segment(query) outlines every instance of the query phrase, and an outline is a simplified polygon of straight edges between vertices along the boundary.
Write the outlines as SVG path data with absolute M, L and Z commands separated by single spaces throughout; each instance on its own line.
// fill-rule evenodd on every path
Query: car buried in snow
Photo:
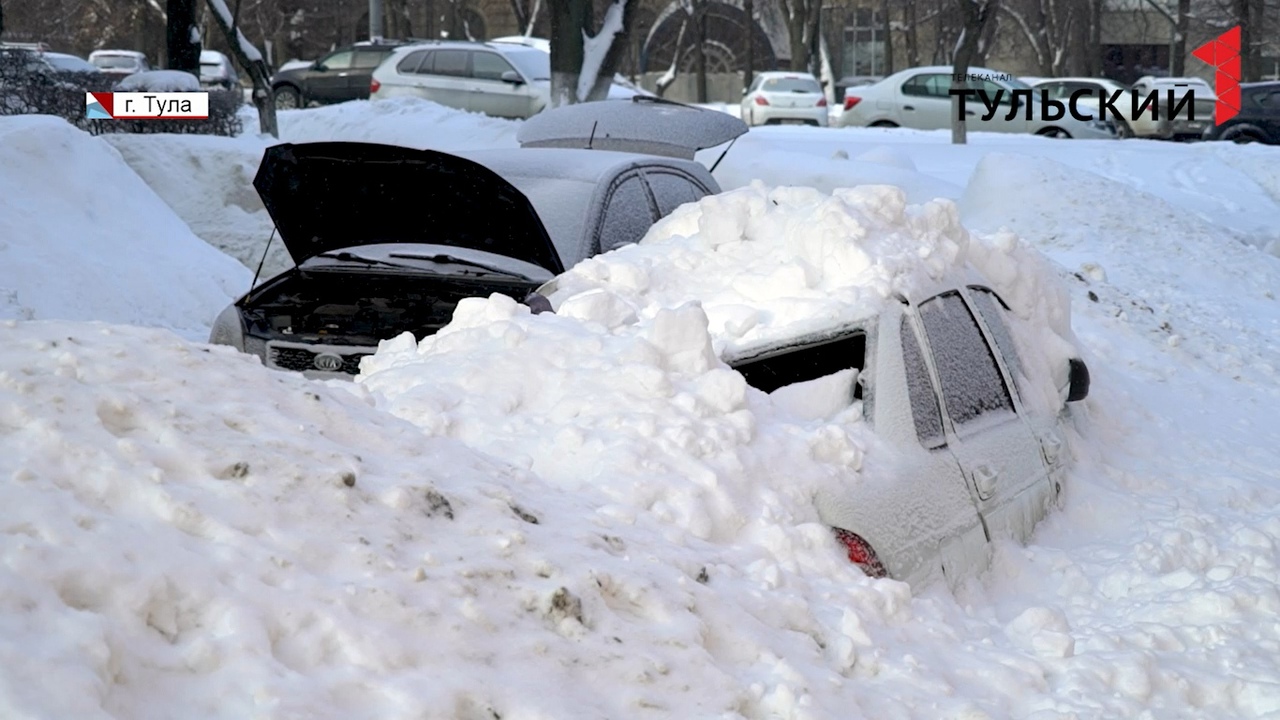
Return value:
M 653 223 L 683 204 L 721 191 L 708 170 L 693 159 L 696 150 L 728 143 L 748 130 L 741 121 L 724 113 L 642 97 L 573 105 L 540 114 L 523 125 L 518 135 L 520 149 L 476 151 L 453 154 L 360 142 L 329 142 L 275 145 L 266 150 L 254 184 L 296 266 L 256 286 L 217 316 L 209 340 L 259 356 L 266 366 L 322 378 L 351 378 L 380 342 L 410 331 L 421 340 L 448 324 L 460 299 L 499 293 L 518 299 L 543 300 L 531 292 L 579 260 L 641 239 Z
M 872 577 L 887 577 L 918 586 L 942 580 L 954 586 L 988 564 L 993 543 L 1007 537 L 1023 543 L 1062 495 L 1070 456 L 1067 435 L 1079 402 L 1087 397 L 1091 376 L 1077 353 L 1062 348 L 1062 367 L 1031 367 L 1043 358 L 1020 356 L 1014 333 L 1028 331 L 1027 321 L 1015 315 L 982 275 L 974 271 L 895 294 L 867 317 L 820 325 L 814 330 L 719 352 L 723 361 L 782 407 L 800 397 L 822 406 L 828 419 L 852 407 L 882 443 L 868 457 L 857 481 L 820 491 L 814 500 L 821 522 L 830 527 L 848 559 Z M 556 306 L 572 293 L 560 293 L 564 276 L 538 290 Z

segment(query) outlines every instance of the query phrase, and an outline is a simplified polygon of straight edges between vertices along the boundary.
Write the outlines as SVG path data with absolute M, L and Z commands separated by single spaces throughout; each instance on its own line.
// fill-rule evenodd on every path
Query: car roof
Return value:
M 124 56 L 145 59 L 145 54 L 139 51 L 114 49 L 93 50 L 90 54 L 90 58 L 97 56 Z
M 695 171 L 706 168 L 695 162 L 676 158 L 605 150 L 565 148 L 522 148 L 517 150 L 497 149 L 459 151 L 452 153 L 481 163 L 501 175 L 513 175 L 555 178 L 594 183 L 629 168 L 644 165 L 660 165 Z
M 803 71 L 765 71 L 756 73 L 760 77 L 804 77 L 816 79 L 814 75 L 811 73 Z
M 1083 82 L 1106 83 L 1117 85 L 1122 85 L 1124 84 L 1108 78 L 1104 78 L 1079 76 L 1040 78 L 1036 79 L 1033 85 L 1039 85 L 1051 82 Z
M 216 61 L 220 62 L 227 59 L 223 53 L 215 50 L 202 50 L 200 54 L 200 61 L 203 62 Z

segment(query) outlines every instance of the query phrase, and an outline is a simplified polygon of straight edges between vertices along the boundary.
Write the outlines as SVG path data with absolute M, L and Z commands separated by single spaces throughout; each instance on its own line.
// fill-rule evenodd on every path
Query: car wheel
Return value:
M 1050 127 L 1039 130 L 1036 134 L 1040 136 L 1056 139 L 1070 139 L 1071 135 L 1066 131 L 1057 127 Z
M 896 123 L 889 121 L 881 120 L 883 121 L 878 121 L 871 124 L 870 127 L 893 128 L 900 127 Z
M 1250 125 L 1236 125 L 1223 132 L 1220 138 L 1221 140 L 1233 142 L 1237 144 L 1246 144 L 1258 142 L 1262 142 L 1263 139 L 1260 130 Z
M 300 93 L 297 89 L 291 86 L 281 86 L 274 91 L 274 102 L 277 110 L 287 110 L 302 108 L 302 101 Z
M 1133 138 L 1135 135 L 1132 129 L 1126 121 L 1122 119 L 1118 119 L 1116 126 L 1118 138 L 1122 139 Z

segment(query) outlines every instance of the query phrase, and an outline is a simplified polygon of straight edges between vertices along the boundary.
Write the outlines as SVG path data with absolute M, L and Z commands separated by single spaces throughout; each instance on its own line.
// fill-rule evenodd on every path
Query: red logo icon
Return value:
M 1238 115 L 1241 102 L 1239 82 L 1241 77 L 1240 41 L 1240 27 L 1236 26 L 1194 50 L 1193 56 L 1215 67 L 1215 91 L 1217 95 L 1215 110 L 1215 124 L 1221 124 Z

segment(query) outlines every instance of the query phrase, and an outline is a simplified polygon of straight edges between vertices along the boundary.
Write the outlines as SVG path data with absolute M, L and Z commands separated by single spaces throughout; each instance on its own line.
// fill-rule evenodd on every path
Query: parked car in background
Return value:
M 540 49 L 512 43 L 478 43 L 462 41 L 444 41 L 398 48 L 373 74 L 370 98 L 377 100 L 395 97 L 419 97 L 445 106 L 507 118 L 528 118 L 546 108 L 550 101 L 550 55 Z
M 1161 120 L 1165 121 L 1166 127 L 1163 138 L 1175 140 L 1199 139 L 1214 123 L 1214 114 L 1217 98 L 1216 93 L 1206 80 L 1196 77 L 1155 77 L 1150 75 L 1139 78 L 1130 89 L 1141 99 L 1145 99 L 1152 90 L 1159 94 Z M 1180 110 L 1176 119 L 1170 119 L 1174 105 L 1182 101 L 1188 95 L 1192 96 L 1190 113 L 1187 109 Z M 1169 93 L 1173 93 L 1174 103 L 1168 102 Z
M 97 76 L 102 74 L 99 68 L 86 60 L 77 56 L 65 53 L 45 52 L 40 56 L 55 72 L 84 76 Z
M 1123 93 L 1123 101 L 1114 105 L 1120 116 L 1113 118 L 1109 110 L 1108 119 L 1114 120 L 1119 138 L 1148 137 L 1162 138 L 1168 135 L 1170 124 L 1165 116 L 1157 120 L 1154 114 L 1149 112 L 1138 114 L 1133 113 L 1126 86 L 1107 78 L 1067 77 L 1063 78 L 1042 78 L 1031 84 L 1039 100 L 1041 91 L 1046 91 L 1050 99 L 1058 100 L 1066 107 L 1073 93 L 1081 92 L 1088 93 L 1078 97 L 1077 108 L 1082 113 L 1091 113 L 1095 119 L 1100 115 L 1100 92 L 1110 97 L 1117 92 Z
M 369 98 L 371 77 L 375 68 L 403 43 L 391 40 L 386 40 L 376 43 L 362 42 L 338 49 L 305 66 L 277 71 L 270 80 L 277 109 L 292 109 L 308 107 L 313 104 L 329 104 Z
M 210 50 L 202 50 L 200 54 L 200 67 L 199 80 L 202 88 L 211 89 L 236 90 L 241 89 L 239 77 L 233 62 L 223 53 Z
M 274 146 L 266 150 L 254 184 L 296 266 L 260 284 L 225 310 L 215 322 L 210 339 L 259 356 L 268 367 L 303 372 L 315 377 L 350 377 L 380 341 L 408 331 L 423 339 L 447 323 L 460 299 L 500 292 L 520 300 L 567 267 L 591 256 L 640 239 L 656 221 L 682 204 L 721 191 L 706 168 L 692 159 L 697 150 L 726 143 L 748 130 L 742 122 L 724 113 L 671 103 L 616 100 L 565 106 L 525 122 L 517 136 L 522 148 L 450 154 L 367 143 L 333 142 Z
M 835 84 L 835 99 L 837 104 L 842 106 L 850 89 L 874 84 L 884 79 L 883 76 L 875 75 L 863 75 L 859 76 L 846 76 L 839 79 Z
M 136 51 L 127 50 L 102 49 L 91 52 L 87 60 L 105 74 L 118 80 L 134 73 L 150 70 L 151 68 L 144 54 Z
M 775 124 L 805 124 L 824 127 L 829 125 L 829 110 L 827 100 L 821 84 L 812 74 L 793 72 L 761 72 L 756 75 L 751 86 L 745 90 L 741 105 L 741 117 L 749 126 Z
M 1204 139 L 1230 141 L 1238 143 L 1261 143 L 1280 145 L 1280 82 L 1245 83 L 1241 85 L 1241 104 L 1239 114 L 1220 125 L 1213 125 L 1205 132 Z
M 901 127 L 928 130 L 950 129 L 953 112 L 952 98 L 949 94 L 952 77 L 951 66 L 929 66 L 900 71 L 875 84 L 851 90 L 846 94 L 844 111 L 838 123 L 842 126 Z M 986 78 L 969 84 L 994 100 L 1000 92 L 1000 106 L 991 118 L 983 120 L 986 109 L 982 101 L 971 96 L 966 105 L 968 131 L 1016 133 L 1029 133 L 1053 138 L 1114 139 L 1117 135 L 1113 124 L 1097 120 L 1079 121 L 1068 114 L 1057 120 L 1046 120 L 1037 99 L 1032 98 L 1031 119 L 1027 120 L 1027 108 L 1020 107 L 1013 114 L 1013 90 L 1031 91 L 1031 87 L 1008 75 L 984 68 L 970 68 L 970 75 Z

